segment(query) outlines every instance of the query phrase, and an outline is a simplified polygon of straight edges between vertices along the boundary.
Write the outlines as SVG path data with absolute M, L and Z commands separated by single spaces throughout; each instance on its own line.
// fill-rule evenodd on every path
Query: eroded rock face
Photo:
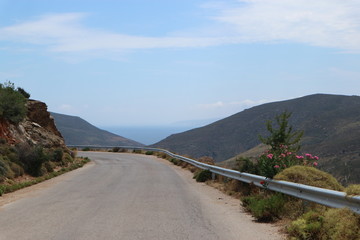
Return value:
M 3 119 L 0 119 L 0 138 L 6 140 L 8 144 L 14 145 L 20 143 L 27 143 L 31 145 L 40 145 L 46 148 L 58 148 L 56 147 L 66 148 L 64 140 L 61 134 L 57 129 L 55 125 L 54 120 L 50 115 L 50 114 L 47 110 L 47 105 L 43 102 L 32 100 L 28 100 L 27 105 L 28 111 L 25 119 L 17 125 L 15 125 Z
M 14 144 L 16 142 L 13 136 L 12 132 L 10 128 L 10 123 L 7 121 L 1 118 L 0 119 L 0 138 L 3 139 L 10 144 Z

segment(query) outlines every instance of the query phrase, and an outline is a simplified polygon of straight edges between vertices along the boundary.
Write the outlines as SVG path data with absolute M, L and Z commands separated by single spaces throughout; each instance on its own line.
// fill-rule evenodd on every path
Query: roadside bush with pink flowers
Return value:
M 267 121 L 266 125 L 270 135 L 266 137 L 259 136 L 260 140 L 265 144 L 270 146 L 270 149 L 264 153 L 260 156 L 257 163 L 260 175 L 264 176 L 268 178 L 273 178 L 277 174 L 283 170 L 289 167 L 296 165 L 314 166 L 315 167 L 318 165 L 317 160 L 319 160 L 319 156 L 313 156 L 308 153 L 304 155 L 298 155 L 297 153 L 300 149 L 300 145 L 299 143 L 303 134 L 303 131 L 294 131 L 292 127 L 289 124 L 289 118 L 291 117 L 291 113 L 285 112 L 275 117 L 276 123 L 274 127 L 272 121 Z
M 246 210 L 254 216 L 257 221 L 275 221 L 279 219 L 283 219 L 288 222 L 284 230 L 289 234 L 289 239 L 303 240 L 310 239 L 359 239 L 360 227 L 360 218 L 358 214 L 354 213 L 348 209 L 333 209 L 313 203 L 307 202 L 297 198 L 273 192 L 268 189 L 266 181 L 260 181 L 264 188 L 260 189 L 256 189 L 249 184 L 249 192 L 241 197 L 242 203 Z M 288 123 L 291 114 L 284 111 L 284 113 L 276 117 L 276 126 L 270 121 L 267 122 L 267 128 L 270 134 L 266 137 L 260 136 L 260 140 L 270 148 L 253 161 L 244 157 L 237 159 L 237 166 L 236 170 L 264 176 L 272 179 L 293 182 L 338 191 L 344 191 L 344 187 L 339 184 L 335 178 L 329 174 L 317 169 L 319 157 L 309 153 L 299 154 L 300 150 L 300 140 L 302 136 L 302 131 L 294 131 Z M 352 186 L 346 191 L 348 195 L 358 195 L 360 191 L 358 186 Z
M 319 156 L 313 156 L 308 153 L 303 155 L 299 155 L 293 152 L 287 150 L 287 146 L 281 146 L 280 150 L 275 151 L 272 149 L 264 153 L 259 157 L 258 164 L 260 175 L 264 176 L 268 178 L 273 178 L 277 174 L 283 170 L 292 166 L 299 165 L 316 167 L 318 164 Z

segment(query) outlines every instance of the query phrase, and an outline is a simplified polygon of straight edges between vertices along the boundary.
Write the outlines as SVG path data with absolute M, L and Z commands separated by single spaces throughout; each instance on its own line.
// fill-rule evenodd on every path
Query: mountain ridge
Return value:
M 123 145 L 128 146 L 142 146 L 144 145 L 133 140 L 129 139 L 99 128 L 91 124 L 85 120 L 80 117 L 76 116 L 72 116 L 58 113 L 50 112 L 51 116 L 55 119 L 55 123 L 57 127 L 63 136 L 67 145 L 87 145 L 110 146 L 119 146 Z
M 151 146 L 167 149 L 171 151 L 197 158 L 204 156 L 210 156 L 217 162 L 223 161 L 250 150 L 261 144 L 258 135 L 267 136 L 268 133 L 265 124 L 267 120 L 274 120 L 275 116 L 280 114 L 285 111 L 293 112 L 289 122 L 296 130 L 304 130 L 304 136 L 301 142 L 302 146 L 301 152 L 308 152 L 320 156 L 324 161 L 323 167 L 330 172 L 335 172 L 338 167 L 345 168 L 340 164 L 348 164 L 347 168 L 359 169 L 360 143 L 360 97 L 329 94 L 315 94 L 293 99 L 268 103 L 253 107 L 203 127 L 172 135 Z

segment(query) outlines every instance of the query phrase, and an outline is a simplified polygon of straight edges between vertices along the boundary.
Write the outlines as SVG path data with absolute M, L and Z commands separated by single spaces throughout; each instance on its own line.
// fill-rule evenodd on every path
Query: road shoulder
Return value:
M 262 239 L 267 240 L 286 239 L 285 235 L 281 233 L 281 227 L 270 223 L 257 223 L 252 216 L 246 212 L 244 210 L 239 200 L 228 195 L 204 183 L 197 182 L 193 179 L 193 175 L 190 171 L 179 166 L 177 166 L 164 159 L 153 156 L 153 159 L 169 166 L 185 181 L 204 204 L 205 207 L 204 212 L 211 215 L 217 215 L 221 214 L 223 216 L 220 222 L 216 217 L 210 218 L 215 221 L 213 224 L 217 231 L 227 231 L 230 240 L 240 236 L 244 239 L 255 239 L 259 240 Z M 226 225 L 222 224 L 226 222 Z
M 82 167 L 50 179 L 31 186 L 18 190 L 17 191 L 5 194 L 2 196 L 0 196 L 0 210 L 5 207 L 5 206 L 23 198 L 34 196 L 41 190 L 52 187 L 53 186 L 70 178 L 76 174 L 78 174 L 82 171 L 84 171 L 91 167 L 95 164 L 94 162 L 90 161 L 90 162 L 86 164 Z

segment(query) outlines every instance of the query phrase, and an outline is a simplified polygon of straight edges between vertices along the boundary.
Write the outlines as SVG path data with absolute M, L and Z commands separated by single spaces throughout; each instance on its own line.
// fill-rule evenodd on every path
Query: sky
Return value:
M 229 0 L 224 1 L 200 0 L 0 0 L 0 82 L 10 81 L 29 92 L 32 98 L 46 102 L 50 111 L 81 117 L 97 126 L 161 126 L 213 119 L 220 119 L 263 103 L 290 99 L 317 93 L 349 95 L 360 95 L 360 0 Z

